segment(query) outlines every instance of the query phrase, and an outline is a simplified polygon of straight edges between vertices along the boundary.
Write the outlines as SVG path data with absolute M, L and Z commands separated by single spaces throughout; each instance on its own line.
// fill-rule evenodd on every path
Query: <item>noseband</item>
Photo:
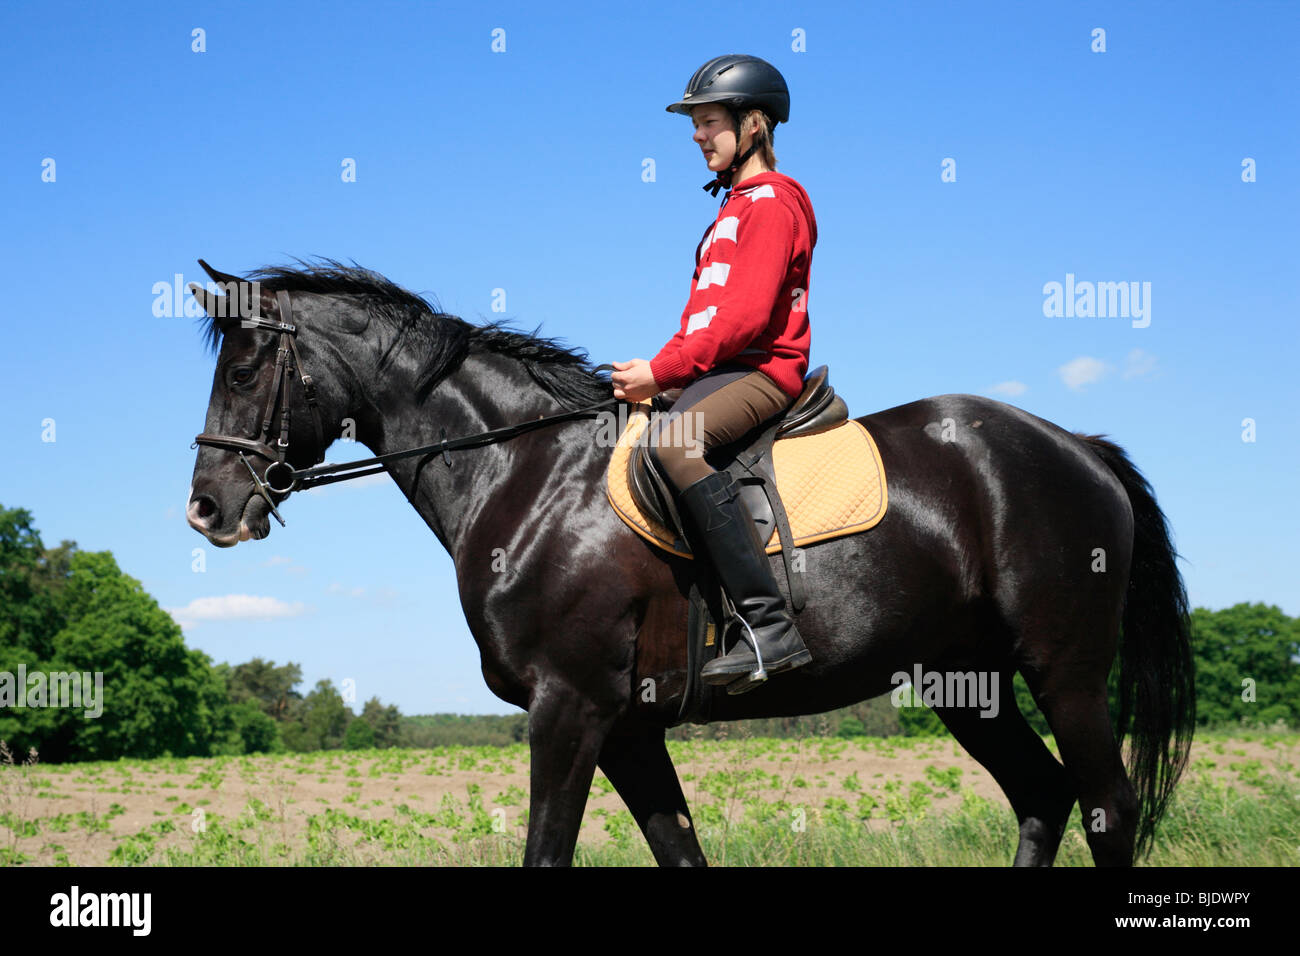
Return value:
M 261 329 L 280 333 L 280 340 L 276 359 L 275 382 L 270 392 L 262 420 L 260 436 L 257 440 L 228 436 L 201 434 L 195 437 L 195 445 L 205 445 L 237 452 L 252 476 L 257 492 L 266 500 L 271 512 L 281 524 L 286 525 L 272 498 L 271 493 L 286 495 L 298 484 L 297 472 L 287 461 L 291 417 L 289 397 L 292 371 L 299 372 L 307 405 L 312 415 L 317 447 L 321 449 L 315 463 L 319 464 L 324 459 L 324 445 L 315 385 L 310 375 L 305 372 L 296 344 L 297 327 L 292 322 L 292 312 L 288 292 L 281 290 L 276 293 L 281 321 L 274 321 L 258 316 L 241 319 L 241 327 Z M 280 429 L 275 448 L 268 444 L 278 399 L 280 409 Z M 260 477 L 245 452 L 263 458 L 269 463 Z
M 288 292 L 281 290 L 276 293 L 281 321 L 274 321 L 258 316 L 241 319 L 241 327 L 261 329 L 280 333 L 274 385 L 269 395 L 258 439 L 206 434 L 197 435 L 192 447 L 203 445 L 237 452 L 252 477 L 256 490 L 266 501 L 273 516 L 285 527 L 285 522 L 277 510 L 272 494 L 286 496 L 291 492 L 385 472 L 387 462 L 415 456 L 441 453 L 447 466 L 452 466 L 449 451 L 492 444 L 545 425 L 583 417 L 622 400 L 612 398 L 575 410 L 455 439 L 448 440 L 443 429 L 441 442 L 348 463 L 322 465 L 325 447 L 314 381 L 305 371 L 296 346 L 296 332 Z M 289 396 L 292 371 L 298 371 L 308 407 L 312 415 L 317 447 L 321 449 L 312 468 L 296 469 L 287 462 L 290 426 Z M 279 438 L 274 446 L 268 444 L 278 398 L 280 410 Z M 269 462 L 260 477 L 245 453 L 249 453 Z M 614 368 L 606 364 L 595 367 L 594 371 Z

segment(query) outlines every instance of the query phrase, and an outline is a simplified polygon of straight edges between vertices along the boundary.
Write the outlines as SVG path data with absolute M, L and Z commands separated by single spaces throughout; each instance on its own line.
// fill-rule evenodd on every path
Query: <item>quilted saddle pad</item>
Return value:
M 773 446 L 773 467 L 796 547 L 865 531 L 881 521 L 887 508 L 887 488 L 883 465 L 874 439 L 860 422 L 850 419 L 821 433 L 778 439 Z M 628 484 L 628 458 L 650 422 L 650 403 L 639 403 L 631 407 L 627 424 L 613 452 L 607 474 L 607 496 L 617 515 L 635 532 L 660 547 L 684 558 L 692 555 L 673 548 L 674 534 L 641 511 Z M 778 553 L 782 548 L 775 528 L 765 546 L 767 553 Z

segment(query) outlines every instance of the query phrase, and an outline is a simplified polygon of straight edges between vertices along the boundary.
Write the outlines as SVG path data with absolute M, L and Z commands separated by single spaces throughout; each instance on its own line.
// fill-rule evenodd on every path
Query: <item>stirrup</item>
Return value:
M 728 610 L 732 617 L 740 621 L 749 636 L 748 642 L 752 649 L 756 660 L 756 668 L 748 674 L 737 676 L 734 681 L 728 683 L 727 687 L 738 681 L 744 681 L 751 686 L 764 682 L 768 679 L 768 672 L 764 666 L 758 640 L 754 634 L 748 622 L 739 612 L 724 588 L 720 588 L 724 610 Z

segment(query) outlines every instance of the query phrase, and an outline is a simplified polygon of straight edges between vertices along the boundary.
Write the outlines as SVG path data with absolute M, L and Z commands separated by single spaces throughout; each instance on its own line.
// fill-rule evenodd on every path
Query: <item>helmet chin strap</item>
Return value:
M 710 191 L 715 198 L 719 191 L 724 188 L 730 189 L 733 176 L 739 169 L 757 149 L 757 144 L 754 144 L 727 169 L 717 173 L 715 179 L 702 187 L 705 191 Z
M 711 191 L 712 195 L 715 199 L 719 191 L 724 188 L 730 189 L 734 175 L 758 148 L 760 144 L 760 139 L 756 136 L 749 147 L 744 153 L 734 160 L 730 167 L 717 173 L 715 179 L 705 184 L 702 188 L 707 191 Z M 740 141 L 739 122 L 737 117 L 736 127 L 737 143 Z M 733 109 L 733 116 L 737 115 Z

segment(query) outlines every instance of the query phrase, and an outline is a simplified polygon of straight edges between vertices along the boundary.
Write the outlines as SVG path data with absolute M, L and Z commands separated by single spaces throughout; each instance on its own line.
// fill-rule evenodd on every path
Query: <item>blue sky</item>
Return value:
M 268 540 L 212 549 L 182 517 L 214 368 L 189 318 L 155 314 L 155 284 L 202 279 L 197 257 L 231 273 L 317 254 L 360 263 L 474 321 L 492 320 L 492 289 L 503 288 L 514 325 L 587 349 L 594 363 L 653 356 L 675 330 L 688 293 L 695 245 L 717 210 L 687 118 L 665 112 L 700 63 L 723 52 L 751 52 L 776 64 L 792 87 L 792 118 L 775 135 L 780 169 L 808 189 L 820 226 L 809 298 L 813 353 L 856 415 L 951 391 L 994 395 L 1070 429 L 1111 435 L 1149 477 L 1171 522 L 1193 604 L 1213 608 L 1260 600 L 1300 615 L 1300 525 L 1295 499 L 1300 450 L 1297 260 L 1300 22 L 1291 3 L 747 4 L 741 9 L 666 2 L 621 11 L 606 5 L 264 2 L 255 4 L 4 4 L 0 86 L 6 117 L 0 160 L 6 227 L 0 237 L 10 285 L 1 331 L 0 504 L 30 508 L 45 540 L 113 551 L 122 567 L 186 622 L 186 641 L 220 660 L 300 661 L 307 681 L 353 679 L 359 696 L 397 703 L 404 712 L 510 712 L 485 687 L 446 553 L 390 481 L 295 495 Z M 1118 317 L 1045 317 L 1045 283 L 1150 282 L 1149 325 Z M 329 461 L 368 454 L 358 446 L 335 445 Z M 343 159 L 356 160 L 357 182 L 341 182 Z M 196 547 L 206 547 L 206 572 L 191 570 Z M 191 51 L 193 29 L 205 31 L 206 52 Z M 1105 29 L 1105 52 L 1092 52 L 1094 29 Z M 56 441 L 42 441 L 43 420 L 54 419 Z M 956 182 L 940 179 L 946 159 L 955 162 Z

